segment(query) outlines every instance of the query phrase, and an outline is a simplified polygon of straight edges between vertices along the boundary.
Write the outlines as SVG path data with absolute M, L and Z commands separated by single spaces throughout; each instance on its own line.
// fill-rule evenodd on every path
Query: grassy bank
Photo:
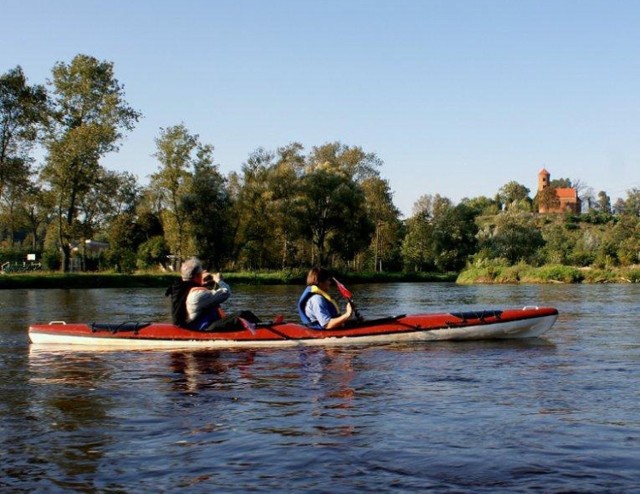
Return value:
M 409 282 L 456 282 L 462 284 L 471 284 L 492 283 L 496 284 L 519 283 L 640 283 L 640 267 L 605 269 L 585 268 L 557 265 L 534 267 L 522 264 L 512 266 L 492 265 L 469 267 L 459 274 L 455 273 L 440 274 L 434 273 L 380 273 L 368 272 L 335 274 L 345 284 Z M 63 289 L 113 288 L 143 288 L 148 287 L 165 288 L 178 279 L 178 274 L 156 273 L 122 274 L 114 273 L 76 273 L 64 274 L 56 272 L 38 272 L 40 273 L 0 274 L 0 289 L 50 288 Z M 289 271 L 255 272 L 239 272 L 225 273 L 225 279 L 232 285 L 279 285 L 283 284 L 304 285 L 307 271 L 295 270 Z
M 458 276 L 457 283 L 464 284 L 497 283 L 636 283 L 640 282 L 640 267 L 612 268 L 605 269 L 587 268 L 582 268 L 560 265 L 550 265 L 538 267 L 534 267 L 524 264 L 520 264 L 512 266 L 495 265 L 473 266 L 466 269 Z
M 124 274 L 112 273 L 73 273 L 65 274 L 53 272 L 0 274 L 0 289 L 37 288 L 75 289 L 100 288 L 135 288 L 154 287 L 163 288 L 168 286 L 178 278 L 178 274 L 154 273 Z M 457 273 L 441 274 L 417 273 L 341 273 L 338 278 L 344 283 L 370 283 L 455 281 Z M 224 274 L 226 280 L 233 285 L 249 284 L 254 285 L 296 284 L 304 285 L 307 271 L 274 271 L 272 272 L 237 272 Z

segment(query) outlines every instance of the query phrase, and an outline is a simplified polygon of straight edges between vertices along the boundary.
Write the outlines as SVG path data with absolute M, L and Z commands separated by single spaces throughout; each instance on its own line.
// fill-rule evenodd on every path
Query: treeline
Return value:
M 554 194 L 531 198 L 528 188 L 514 182 L 506 183 L 493 198 L 477 197 L 455 203 L 440 195 L 420 197 L 411 216 L 403 221 L 388 183 L 380 174 L 382 159 L 360 147 L 333 142 L 306 149 L 294 142 L 274 150 L 256 149 L 237 172 L 223 176 L 214 160 L 214 148 L 182 124 L 159 129 L 154 149 L 158 167 L 144 187 L 132 173 L 107 170 L 100 162 L 105 155 L 116 151 L 125 134 L 132 131 L 141 114 L 125 101 L 123 87 L 115 77 L 112 63 L 79 54 L 69 63 L 55 63 L 48 85 L 30 85 L 20 66 L 0 77 L 0 262 L 23 260 L 27 253 L 36 253 L 46 268 L 69 271 L 80 258 L 84 268 L 124 272 L 168 266 L 196 254 L 212 269 L 237 270 L 291 269 L 317 264 L 350 271 L 376 271 L 449 272 L 487 261 L 509 264 L 626 265 L 640 262 L 640 190 L 633 189 L 612 208 L 605 192 L 592 199 L 586 194 L 589 212 L 579 215 L 536 215 L 537 201 L 554 202 Z M 101 242 L 107 249 L 93 254 L 87 241 Z M 33 157 L 34 149 L 42 150 L 43 160 L 38 164 Z M 551 186 L 571 186 L 570 179 L 562 179 Z

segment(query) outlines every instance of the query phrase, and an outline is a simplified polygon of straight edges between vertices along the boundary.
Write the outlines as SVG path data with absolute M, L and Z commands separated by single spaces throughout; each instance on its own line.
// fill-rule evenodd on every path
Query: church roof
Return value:
M 572 188 L 557 188 L 556 191 L 558 198 L 577 198 L 577 194 L 576 189 Z

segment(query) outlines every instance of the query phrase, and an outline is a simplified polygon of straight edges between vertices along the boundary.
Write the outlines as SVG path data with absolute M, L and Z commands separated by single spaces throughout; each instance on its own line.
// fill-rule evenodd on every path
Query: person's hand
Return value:
M 222 280 L 222 276 L 220 272 L 217 272 L 212 274 L 213 280 L 217 283 L 218 283 Z
M 353 312 L 353 308 L 351 303 L 349 302 L 348 304 L 347 302 L 345 314 L 346 315 L 350 318 Z

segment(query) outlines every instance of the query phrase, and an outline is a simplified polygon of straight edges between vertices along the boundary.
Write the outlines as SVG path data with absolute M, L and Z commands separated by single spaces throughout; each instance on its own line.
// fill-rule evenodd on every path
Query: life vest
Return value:
M 315 285 L 311 285 L 306 287 L 298 301 L 298 306 L 297 306 L 299 315 L 303 324 L 313 327 L 320 327 L 317 321 L 311 321 L 305 313 L 306 304 L 311 297 L 317 295 L 321 296 L 327 300 L 330 304 L 329 305 L 332 318 L 338 317 L 340 313 L 338 304 L 325 292 Z

